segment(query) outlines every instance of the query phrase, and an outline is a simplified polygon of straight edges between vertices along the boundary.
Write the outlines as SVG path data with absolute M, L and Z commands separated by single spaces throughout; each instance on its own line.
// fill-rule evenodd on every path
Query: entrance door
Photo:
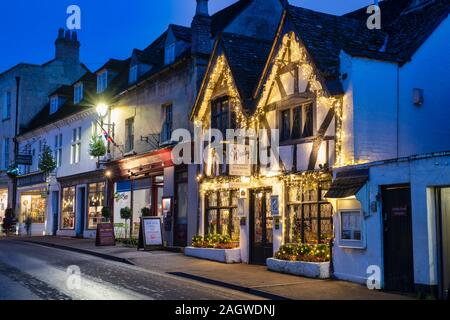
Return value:
M 86 200 L 86 187 L 82 187 L 77 189 L 77 199 L 76 204 L 77 202 L 76 219 L 76 237 L 78 238 L 82 238 L 85 226 Z
M 273 224 L 270 206 L 271 190 L 256 190 L 251 192 L 250 197 L 250 254 L 250 262 L 254 264 L 265 264 L 267 258 L 273 257 Z
M 52 194 L 52 213 L 53 217 L 52 234 L 54 237 L 55 235 L 56 237 L 59 224 L 59 191 L 53 191 Z
M 187 183 L 178 183 L 177 186 L 176 203 L 174 215 L 175 215 L 174 220 L 174 245 L 178 247 L 183 247 L 187 246 L 187 227 L 188 219 L 187 215 L 188 185 Z
M 440 297 L 442 299 L 449 299 L 450 281 L 450 188 L 444 188 L 437 191 L 438 209 L 438 215 L 437 219 L 438 223 L 438 234 L 439 238 L 438 243 L 440 263 L 439 268 L 440 279 L 439 283 Z
M 383 200 L 384 240 L 384 269 L 385 289 L 388 290 L 404 292 L 410 292 L 414 290 L 413 252 L 412 237 L 411 191 L 409 185 L 403 186 L 384 187 L 382 192 Z

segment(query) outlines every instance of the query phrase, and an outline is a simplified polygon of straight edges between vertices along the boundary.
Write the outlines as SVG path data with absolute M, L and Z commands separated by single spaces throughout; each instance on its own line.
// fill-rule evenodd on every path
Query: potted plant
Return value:
M 57 165 L 53 157 L 51 148 L 49 146 L 45 145 L 44 145 L 42 153 L 40 156 L 39 161 L 39 170 L 43 172 L 44 174 L 48 175 L 54 171 L 56 169 Z
M 130 220 L 132 216 L 132 212 L 130 208 L 129 207 L 125 207 L 120 210 L 120 213 L 121 219 L 125 220 L 125 236 L 127 239 L 127 232 L 128 226 L 127 228 L 128 222 L 128 220 Z
M 241 263 L 241 252 L 239 247 L 239 243 L 233 241 L 229 235 L 209 234 L 204 237 L 200 236 L 193 237 L 192 242 L 192 246 L 185 249 L 185 255 L 194 257 L 204 259 L 226 263 Z
M 150 217 L 152 216 L 150 208 L 146 207 L 142 208 L 141 211 L 142 217 Z
M 7 172 L 8 178 L 9 176 L 12 180 L 13 179 L 20 175 L 20 173 L 19 168 L 15 165 L 10 165 L 8 168 L 6 174 Z
M 267 259 L 267 266 L 269 270 L 284 273 L 292 274 L 306 277 L 323 279 L 330 278 L 330 262 L 331 252 L 329 244 L 288 244 L 280 247 L 279 251 L 275 254 L 275 258 Z
M 106 155 L 107 151 L 105 144 L 102 139 L 102 138 L 95 135 L 92 137 L 90 141 L 89 148 L 89 155 L 98 159 L 97 164 L 98 168 L 100 165 L 100 158 Z
M 102 217 L 104 218 L 105 222 L 110 222 L 111 216 L 111 212 L 110 208 L 106 207 L 103 207 L 101 211 Z

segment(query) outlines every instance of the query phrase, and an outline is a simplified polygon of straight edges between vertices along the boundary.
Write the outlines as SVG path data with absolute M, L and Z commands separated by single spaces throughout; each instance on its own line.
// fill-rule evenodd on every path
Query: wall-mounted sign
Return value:
M 96 242 L 96 246 L 114 246 L 116 245 L 114 229 L 114 225 L 111 223 L 101 223 L 97 225 Z
M 17 165 L 27 165 L 29 166 L 33 164 L 33 162 L 32 155 L 28 154 L 18 154 L 16 157 L 16 161 L 15 161 Z
M 163 246 L 162 222 L 160 217 L 141 217 L 141 226 L 139 238 L 139 245 L 138 249 L 151 250 L 156 250 L 162 248 Z
M 239 198 L 242 199 L 247 199 L 248 197 L 248 189 L 240 189 L 239 194 Z
M 229 147 L 229 155 L 228 159 L 229 169 L 229 174 L 233 176 L 251 176 L 252 173 L 251 156 L 252 155 L 250 146 L 239 144 L 231 144 Z
M 279 196 L 275 195 L 276 196 L 271 196 L 270 202 L 271 206 L 271 212 L 272 216 L 275 216 L 279 215 Z

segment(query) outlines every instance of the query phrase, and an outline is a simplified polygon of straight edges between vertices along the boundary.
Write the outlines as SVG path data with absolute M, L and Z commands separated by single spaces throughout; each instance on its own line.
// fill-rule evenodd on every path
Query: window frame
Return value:
M 176 60 L 176 42 L 172 42 L 174 43 L 169 44 L 165 47 L 165 51 L 164 58 L 165 65 L 168 65 L 172 63 Z
M 63 137 L 62 133 L 58 133 L 60 134 L 55 135 L 54 140 L 54 158 L 56 165 L 57 168 L 60 168 L 62 164 L 62 150 L 63 143 L 62 141 Z
M 139 77 L 139 65 L 135 64 L 137 65 L 134 65 L 130 66 L 129 73 L 129 84 L 132 84 L 137 82 Z
M 289 104 L 278 109 L 277 115 L 278 119 L 278 128 L 280 132 L 280 145 L 284 145 L 297 144 L 313 139 L 317 133 L 316 128 L 315 122 L 317 118 L 316 111 L 316 101 L 309 99 L 302 101 L 289 103 Z M 295 115 L 299 108 L 301 110 L 299 120 L 300 118 L 301 125 L 297 128 L 298 132 L 294 137 L 294 131 L 295 127 L 294 125 Z M 290 127 L 286 129 L 288 132 L 287 137 L 284 136 L 285 127 L 283 114 L 289 111 L 289 121 L 288 126 Z M 311 135 L 305 135 L 306 129 L 306 124 L 308 120 L 311 121 Z M 311 117 L 307 118 L 308 111 L 307 107 L 311 106 L 310 107 Z
M 75 127 L 77 128 L 72 128 L 71 151 L 71 158 L 70 162 L 72 166 L 81 162 L 81 149 L 82 131 L 82 127 Z
M 103 70 L 97 74 L 97 94 L 102 93 L 107 89 L 108 85 L 108 70 Z
M 6 92 L 5 90 L 4 96 L 2 112 L 2 120 L 7 120 L 11 118 L 12 99 L 12 92 L 11 90 L 7 90 Z
M 125 152 L 128 153 L 134 151 L 135 145 L 134 146 L 135 132 L 135 116 L 125 119 Z M 132 130 L 129 129 L 132 128 Z
M 57 96 L 54 96 L 50 97 L 50 114 L 53 114 L 57 112 L 59 108 L 59 96 L 55 95 Z
M 81 81 L 74 86 L 74 104 L 78 104 L 83 100 L 84 96 L 84 85 Z
M 204 199 L 205 203 L 204 224 L 205 234 L 210 234 L 209 227 L 209 215 L 211 211 L 216 211 L 216 225 L 217 233 L 223 235 L 223 229 L 221 223 L 221 211 L 225 210 L 229 210 L 228 227 L 228 234 L 232 239 L 233 223 L 233 211 L 236 211 L 236 216 L 239 220 L 238 212 L 239 190 L 235 189 L 231 189 L 227 190 L 221 190 L 211 191 L 207 193 Z M 220 206 L 219 202 L 221 197 L 222 192 L 228 192 L 228 206 Z M 216 195 L 217 206 L 210 206 L 210 202 L 209 199 L 212 194 Z M 237 201 L 236 205 L 233 205 L 233 195 L 237 196 L 236 197 Z M 239 239 L 241 235 L 239 230 Z
M 86 227 L 85 225 L 86 230 L 96 230 L 97 226 L 93 227 L 95 228 L 90 228 L 90 220 L 89 222 L 90 216 L 89 217 L 90 212 L 90 208 L 94 208 L 95 207 L 98 213 L 98 208 L 102 208 L 106 207 L 107 204 L 106 197 L 107 196 L 106 191 L 107 186 L 105 181 L 98 181 L 100 182 L 89 183 L 87 186 L 87 200 L 86 221 Z M 98 206 L 91 206 L 90 203 L 90 196 L 94 194 L 98 195 L 102 193 L 103 199 L 101 199 L 102 203 Z M 95 186 L 95 192 L 91 192 L 91 186 Z M 101 193 L 101 188 L 98 187 L 103 184 L 103 189 Z M 101 215 L 101 211 L 100 209 L 100 213 Z
M 337 233 L 338 243 L 339 247 L 343 248 L 358 249 L 366 249 L 365 220 L 363 210 L 359 208 L 354 209 L 339 209 L 337 213 L 337 217 L 338 221 L 337 222 L 338 228 Z M 361 240 L 347 239 L 343 239 L 342 236 L 343 227 L 342 224 L 342 213 L 359 213 L 361 233 Z
M 211 101 L 210 106 L 210 111 L 211 129 L 216 129 L 222 132 L 223 138 L 225 142 L 226 139 L 226 130 L 231 129 L 236 129 L 237 125 L 236 120 L 236 115 L 230 104 L 230 97 L 226 95 L 224 96 L 218 97 Z M 218 107 L 220 107 L 221 111 L 217 111 Z
M 76 216 L 77 196 L 77 187 L 75 186 L 68 186 L 62 188 L 60 194 L 61 192 L 61 205 L 59 226 L 60 230 L 67 231 L 72 231 L 76 229 L 76 223 L 77 225 Z M 64 199 L 64 191 L 69 189 L 73 189 L 73 211 L 74 219 L 73 228 L 67 228 L 63 227 Z
M 173 104 L 169 103 L 170 104 L 166 104 L 162 105 L 164 119 L 161 133 L 161 137 L 160 139 L 162 144 L 171 142 L 171 137 L 173 130 Z

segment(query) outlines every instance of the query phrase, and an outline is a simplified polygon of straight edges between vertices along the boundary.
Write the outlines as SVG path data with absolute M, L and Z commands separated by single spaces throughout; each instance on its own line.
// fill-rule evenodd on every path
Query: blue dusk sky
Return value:
M 40 64 L 52 59 L 54 55 L 54 48 L 53 44 L 59 27 L 65 27 L 67 17 L 66 10 L 69 5 L 76 4 L 81 8 L 82 17 L 79 38 L 81 42 L 81 60 L 93 71 L 98 68 L 109 58 L 116 58 L 121 59 L 129 57 L 133 48 L 143 49 L 167 28 L 168 24 L 172 23 L 189 26 L 195 11 L 195 0 L 38 0 L 22 0 L 0 2 L 0 73 L 20 62 L 24 62 Z M 374 0 L 290 0 L 291 4 L 301 6 L 315 10 L 339 15 L 352 10 L 371 4 Z M 235 0 L 210 0 L 210 11 L 213 13 L 237 1 Z

